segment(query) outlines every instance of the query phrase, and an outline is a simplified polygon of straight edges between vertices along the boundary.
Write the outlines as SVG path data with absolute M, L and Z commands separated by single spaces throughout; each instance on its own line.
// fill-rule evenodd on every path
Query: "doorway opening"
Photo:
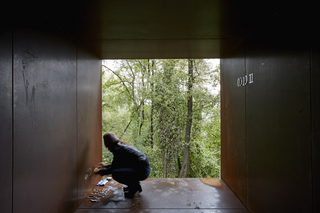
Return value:
M 220 59 L 144 59 L 124 60 L 103 60 L 102 65 L 102 125 L 103 132 L 114 132 L 120 139 L 131 143 L 146 154 L 151 166 L 150 178 L 176 178 L 180 177 L 197 178 L 216 178 L 220 176 Z M 112 161 L 112 155 L 103 145 L 103 161 L 107 163 Z

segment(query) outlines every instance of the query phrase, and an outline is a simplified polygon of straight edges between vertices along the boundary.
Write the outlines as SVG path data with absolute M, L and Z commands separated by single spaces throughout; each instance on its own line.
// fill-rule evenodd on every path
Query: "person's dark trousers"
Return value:
M 144 180 L 149 177 L 150 171 L 151 170 L 147 171 L 139 172 L 131 168 L 121 168 L 113 170 L 112 175 L 113 179 L 120 183 L 127 185 L 129 187 L 129 191 L 125 194 L 129 197 L 131 197 L 139 190 L 141 190 L 140 180 Z

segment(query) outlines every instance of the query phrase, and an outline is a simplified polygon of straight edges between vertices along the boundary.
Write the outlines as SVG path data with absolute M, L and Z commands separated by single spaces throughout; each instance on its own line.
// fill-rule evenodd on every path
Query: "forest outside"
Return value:
M 147 155 L 151 168 L 150 178 L 169 178 L 184 177 L 195 178 L 220 177 L 220 94 L 219 89 L 220 79 L 220 66 L 214 64 L 212 59 L 144 59 L 140 60 L 103 60 L 102 75 L 102 112 L 103 132 L 114 132 L 120 139 L 130 142 Z M 103 145 L 103 162 L 112 162 L 112 154 Z

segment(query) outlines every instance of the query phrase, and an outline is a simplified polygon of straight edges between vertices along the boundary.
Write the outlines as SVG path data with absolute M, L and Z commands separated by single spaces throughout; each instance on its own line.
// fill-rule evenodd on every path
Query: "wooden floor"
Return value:
M 148 179 L 141 182 L 143 191 L 140 194 L 138 191 L 132 199 L 124 198 L 123 190 L 122 189 L 123 185 L 113 180 L 110 181 L 103 187 L 96 186 L 89 195 L 99 197 L 99 202 L 91 202 L 90 200 L 95 198 L 87 198 L 83 201 L 75 212 L 76 213 L 118 213 L 122 212 L 143 213 L 201 213 L 247 213 L 249 212 L 233 193 L 225 183 L 219 179 L 215 178 L 190 178 L 180 179 Z

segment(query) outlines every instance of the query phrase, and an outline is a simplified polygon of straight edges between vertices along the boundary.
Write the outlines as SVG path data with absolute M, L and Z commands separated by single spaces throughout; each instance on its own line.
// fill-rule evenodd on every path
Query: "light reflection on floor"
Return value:
M 142 193 L 137 192 L 133 199 L 124 198 L 124 195 L 121 184 L 113 180 L 109 181 L 104 187 L 96 186 L 88 196 L 93 194 L 98 198 L 95 202 L 91 202 L 92 198 L 90 197 L 85 199 L 80 205 L 75 213 L 118 213 L 122 212 L 143 213 L 153 213 L 157 212 L 162 213 L 181 212 L 198 213 L 202 212 L 203 213 L 249 213 L 246 209 L 224 182 L 216 178 L 185 178 L 181 179 L 179 178 L 173 179 L 169 178 L 167 179 L 148 179 L 141 182 L 142 188 L 143 189 Z

